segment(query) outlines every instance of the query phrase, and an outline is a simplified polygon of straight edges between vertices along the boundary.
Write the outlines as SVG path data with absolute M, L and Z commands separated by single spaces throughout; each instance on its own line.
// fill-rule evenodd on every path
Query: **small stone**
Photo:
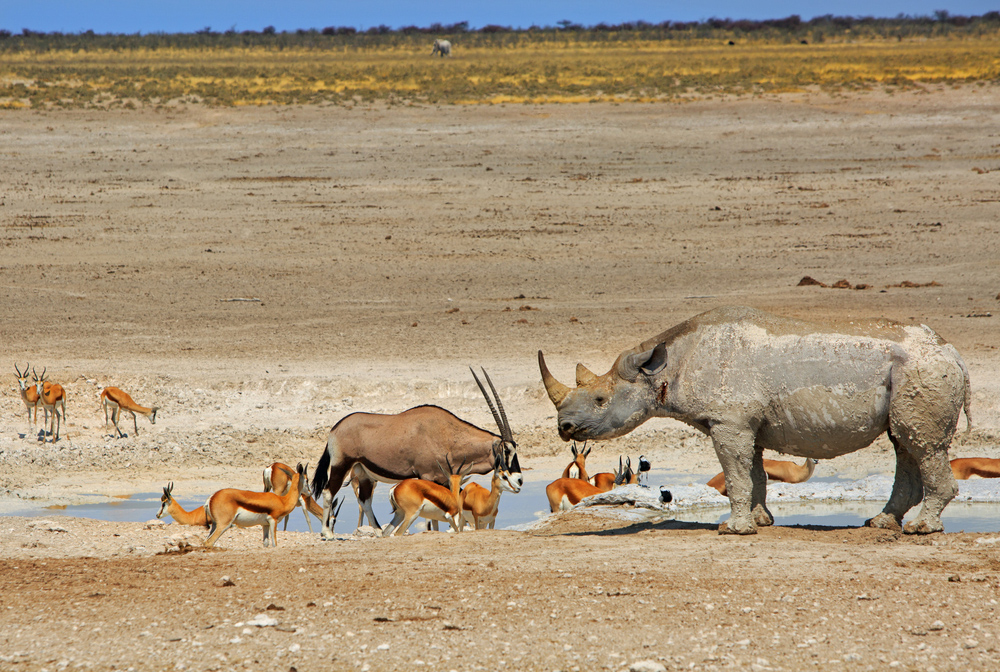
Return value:
M 256 615 L 253 619 L 248 620 L 245 624 L 260 627 L 270 627 L 278 625 L 278 620 L 262 613 Z
M 938 620 L 931 624 L 928 628 L 928 630 L 933 631 L 941 631 L 945 629 L 945 625 L 942 621 Z
M 389 644 L 382 644 L 377 647 L 378 652 L 379 651 L 387 651 L 391 648 Z
M 657 661 L 649 659 L 649 660 L 634 661 L 629 667 L 629 672 L 666 672 L 666 667 Z
M 293 653 L 297 653 L 301 650 L 301 646 L 297 643 L 290 645 L 289 648 L 289 652 Z
M 963 645 L 965 649 L 972 649 L 978 647 L 978 641 L 970 638 L 965 641 Z

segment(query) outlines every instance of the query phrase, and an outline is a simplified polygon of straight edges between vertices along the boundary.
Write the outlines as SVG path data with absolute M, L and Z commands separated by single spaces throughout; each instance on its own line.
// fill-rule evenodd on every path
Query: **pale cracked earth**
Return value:
M 4 383 L 0 388 L 0 511 L 71 504 L 92 493 L 111 497 L 157 491 L 170 480 L 184 497 L 204 497 L 222 486 L 258 489 L 260 469 L 275 460 L 316 463 L 329 427 L 352 410 L 391 412 L 435 402 L 484 427 L 493 423 L 466 367 L 485 366 L 501 390 L 529 479 L 552 479 L 569 459 L 535 368 L 540 347 L 555 375 L 570 383 L 577 360 L 604 372 L 618 352 L 696 313 L 722 304 L 746 304 L 796 317 L 827 319 L 878 316 L 931 326 L 961 351 L 972 375 L 973 432 L 955 437 L 953 456 L 1000 456 L 1000 355 L 997 342 L 1000 240 L 1000 88 L 987 84 L 900 93 L 799 94 L 669 104 L 354 108 L 175 109 L 156 111 L 0 111 L 0 284 Z M 996 607 L 1000 594 L 1000 535 L 949 532 L 920 538 L 864 529 L 774 526 L 748 538 L 719 537 L 710 526 L 672 522 L 631 525 L 573 511 L 531 532 L 502 531 L 380 539 L 280 533 L 278 549 L 261 549 L 259 530 L 229 531 L 213 553 L 195 547 L 204 534 L 168 527 L 52 516 L 0 518 L 0 670 L 656 670 L 992 670 L 1000 668 Z M 709 440 L 674 422 L 657 420 L 626 437 L 594 446 L 591 462 L 608 467 L 618 455 L 643 453 L 673 472 L 703 474 L 718 470 Z M 42 368 L 68 391 L 68 421 L 57 444 L 39 443 L 16 390 L 13 362 Z M 104 385 L 122 386 L 140 403 L 162 407 L 155 427 L 140 416 L 138 433 L 116 440 L 105 427 L 96 396 Z M 824 464 L 824 474 L 857 477 L 893 469 L 892 449 L 882 439 L 874 447 Z M 831 286 L 843 279 L 852 289 L 798 285 L 804 275 Z

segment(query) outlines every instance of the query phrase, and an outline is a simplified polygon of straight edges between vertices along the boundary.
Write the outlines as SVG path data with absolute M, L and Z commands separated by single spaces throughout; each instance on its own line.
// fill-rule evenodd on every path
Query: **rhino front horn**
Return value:
M 545 386 L 548 396 L 557 409 L 571 389 L 557 380 L 549 371 L 545 363 L 542 351 L 538 350 L 538 357 L 539 366 L 543 382 Z

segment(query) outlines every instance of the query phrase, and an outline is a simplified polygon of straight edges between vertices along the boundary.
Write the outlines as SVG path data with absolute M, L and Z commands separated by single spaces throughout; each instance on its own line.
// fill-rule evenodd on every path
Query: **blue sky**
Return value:
M 699 21 L 711 18 L 755 19 L 782 18 L 796 13 L 805 20 L 821 15 L 894 17 L 900 14 L 928 16 L 941 9 L 957 15 L 979 15 L 1000 9 L 1000 2 L 975 0 L 774 0 L 752 3 L 729 0 L 704 0 L 700 2 L 633 0 L 495 0 L 488 2 L 461 0 L 156 0 L 0 0 L 0 27 L 17 33 L 24 28 L 47 32 L 80 32 L 90 29 L 100 33 L 192 32 L 207 27 L 217 30 L 260 30 L 268 25 L 284 30 L 347 26 L 363 29 L 382 24 L 397 28 L 408 25 L 427 26 L 436 22 L 444 24 L 468 21 L 473 28 L 493 24 L 525 28 L 531 25 L 555 25 L 565 19 L 586 25 L 642 20 L 656 23 L 664 21 Z

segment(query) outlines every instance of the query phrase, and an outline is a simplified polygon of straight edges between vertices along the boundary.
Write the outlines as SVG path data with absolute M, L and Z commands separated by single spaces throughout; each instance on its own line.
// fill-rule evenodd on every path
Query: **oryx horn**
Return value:
M 489 376 L 485 369 L 481 369 L 496 400 L 497 407 L 495 407 L 484 387 L 471 366 L 470 370 L 486 401 L 491 411 L 500 431 L 501 438 L 506 442 L 514 443 L 511 430 L 501 401 Z

